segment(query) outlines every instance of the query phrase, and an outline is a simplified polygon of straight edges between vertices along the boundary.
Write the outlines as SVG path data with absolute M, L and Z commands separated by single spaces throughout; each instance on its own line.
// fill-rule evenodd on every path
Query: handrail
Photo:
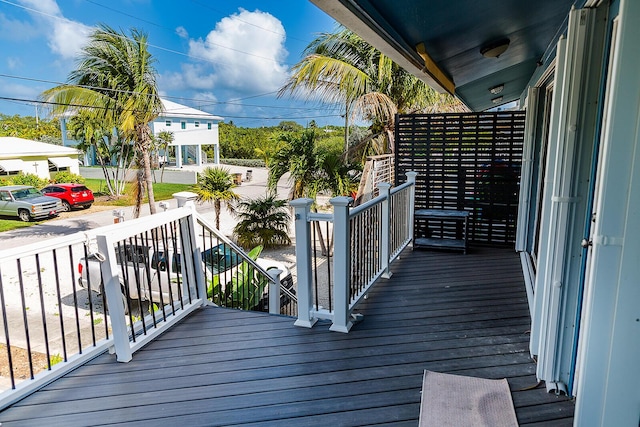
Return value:
M 389 183 L 378 184 L 379 196 L 356 207 L 350 207 L 353 200 L 349 197 L 337 197 L 330 200 L 334 210 L 333 215 L 310 213 L 312 199 L 298 199 L 289 203 L 295 210 L 296 247 L 299 305 L 297 326 L 312 327 L 318 319 L 328 319 L 332 321 L 331 331 L 348 332 L 354 322 L 353 310 L 380 277 L 390 278 L 391 274 L 389 266 L 413 239 L 413 214 L 415 194 L 415 172 L 407 172 L 407 182 L 393 189 Z M 333 222 L 333 286 L 328 287 L 333 296 L 334 307 L 327 309 L 319 307 L 317 295 L 314 302 L 313 275 L 315 271 L 311 247 L 311 224 L 317 221 Z M 353 251 L 358 251 L 358 257 L 354 256 Z M 327 258 L 327 267 L 332 265 Z
M 359 214 L 363 211 L 365 211 L 376 205 L 381 203 L 388 198 L 386 194 L 380 194 L 379 196 L 351 209 L 350 214 L 351 217 L 355 216 Z
M 245 261 L 264 276 L 268 277 L 271 283 L 275 283 L 273 279 L 266 270 L 265 270 L 258 264 L 252 259 L 245 254 L 244 250 L 229 239 L 221 233 L 207 220 L 202 216 L 196 213 L 196 217 L 198 222 L 207 227 L 208 231 L 216 235 L 216 237 L 230 247 Z
M 208 230 L 233 251 L 241 261 L 247 263 L 251 277 L 264 277 L 265 283 L 281 285 L 271 269 L 267 271 L 196 212 L 193 203 L 186 206 L 142 218 L 0 251 L 0 343 L 6 344 L 6 354 L 0 354 L 0 364 L 7 360 L 10 370 L 11 389 L 0 391 L 0 410 L 8 406 L 108 350 L 115 352 L 118 361 L 129 362 L 135 352 L 193 311 L 208 303 L 200 252 L 207 248 L 198 241 L 197 232 Z M 18 382 L 11 347 L 24 347 L 30 355 L 30 379 Z M 291 281 L 291 287 L 273 287 L 277 304 L 272 305 L 269 292 L 269 309 L 280 313 L 280 297 L 295 307 L 296 293 Z M 31 356 L 34 352 L 44 353 L 49 362 L 40 373 Z M 142 305 L 143 294 L 148 303 L 148 309 Z

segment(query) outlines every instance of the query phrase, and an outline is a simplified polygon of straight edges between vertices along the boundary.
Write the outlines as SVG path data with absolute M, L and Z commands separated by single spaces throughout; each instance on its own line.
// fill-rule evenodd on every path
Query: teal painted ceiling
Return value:
M 422 60 L 416 51 L 416 45 L 423 42 L 427 52 L 440 68 L 455 84 L 455 94 L 474 111 L 482 111 L 518 99 L 537 69 L 546 67 L 555 54 L 555 46 L 559 37 L 566 30 L 567 16 L 573 4 L 581 0 L 353 0 L 312 0 L 337 20 L 357 32 L 356 28 L 368 27 L 413 63 L 420 64 Z M 504 39 L 509 39 L 509 48 L 497 58 L 486 58 L 480 52 L 483 47 Z M 504 88 L 500 94 L 492 94 L 488 89 L 502 84 Z M 416 66 L 411 72 L 418 74 L 421 70 Z M 503 100 L 496 102 L 491 101 L 500 95 Z M 333 7 L 332 2 L 340 3 L 342 7 Z

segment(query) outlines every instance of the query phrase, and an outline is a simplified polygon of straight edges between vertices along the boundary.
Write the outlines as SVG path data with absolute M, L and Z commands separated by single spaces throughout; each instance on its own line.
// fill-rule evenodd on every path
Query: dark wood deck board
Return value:
M 330 333 L 326 323 L 309 330 L 292 326 L 291 318 L 216 308 L 202 308 L 134 355 L 132 363 L 116 363 L 113 355 L 103 355 L 0 413 L 3 427 L 14 425 L 207 425 L 305 426 L 348 425 L 417 425 L 423 369 L 488 378 L 508 378 L 519 422 L 523 425 L 571 425 L 574 404 L 566 398 L 548 394 L 543 387 L 528 389 L 536 384 L 535 365 L 530 361 L 528 345 L 529 314 L 517 254 L 503 249 L 474 248 L 467 254 L 408 250 L 393 267 L 394 276 L 377 284 L 357 311 L 366 316 L 349 334 Z

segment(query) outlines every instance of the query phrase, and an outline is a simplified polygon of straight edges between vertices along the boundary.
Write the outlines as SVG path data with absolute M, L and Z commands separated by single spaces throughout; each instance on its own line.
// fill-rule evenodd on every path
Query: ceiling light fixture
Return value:
M 490 93 L 496 95 L 502 92 L 504 88 L 504 84 L 500 84 L 489 89 Z
M 497 104 L 501 102 L 502 102 L 503 98 L 503 97 L 501 96 L 494 98 L 492 100 L 491 99 L 492 103 Z
M 505 38 L 489 44 L 481 48 L 480 53 L 484 56 L 488 58 L 497 58 L 505 52 L 509 46 L 511 40 Z

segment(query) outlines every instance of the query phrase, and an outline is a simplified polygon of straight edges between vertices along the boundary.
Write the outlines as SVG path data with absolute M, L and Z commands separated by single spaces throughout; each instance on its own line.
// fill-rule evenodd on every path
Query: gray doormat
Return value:
M 517 427 L 518 424 L 507 379 L 493 380 L 439 373 L 425 370 L 423 381 L 419 427 L 468 426 Z

